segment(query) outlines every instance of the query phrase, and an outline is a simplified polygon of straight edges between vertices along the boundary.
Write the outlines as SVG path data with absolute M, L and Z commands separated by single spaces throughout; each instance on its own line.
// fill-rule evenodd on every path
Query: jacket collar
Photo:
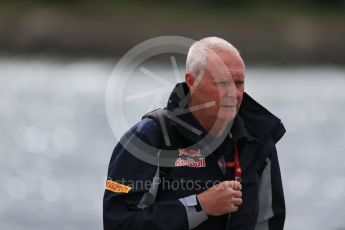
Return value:
M 257 140 L 250 132 L 246 127 L 244 122 L 240 115 L 238 114 L 237 114 L 234 120 L 233 125 L 231 129 L 231 134 L 234 141 L 235 142 L 237 142 L 242 139 L 247 139 L 245 140 L 252 141 Z

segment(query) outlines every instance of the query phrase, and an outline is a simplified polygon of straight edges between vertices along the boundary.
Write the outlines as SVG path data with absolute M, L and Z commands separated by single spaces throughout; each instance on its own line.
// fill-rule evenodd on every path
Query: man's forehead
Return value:
M 208 74 L 204 75 L 206 81 L 217 82 L 223 81 L 227 81 L 240 80 L 238 79 L 244 80 L 245 78 L 245 76 L 243 72 L 242 71 L 240 72 L 236 72 L 220 74 L 221 73 L 213 74 Z M 206 80 L 207 79 L 209 80 Z
M 228 68 L 228 70 L 233 71 L 233 70 L 236 71 L 245 71 L 245 66 L 240 66 L 242 67 L 234 67 Z
M 244 76 L 245 69 L 244 65 L 243 67 L 230 68 L 229 71 L 230 72 L 233 74 L 243 74 Z
M 206 65 L 208 69 L 215 69 L 222 70 L 220 69 L 235 70 L 245 70 L 245 66 L 243 61 L 241 57 L 238 55 L 229 55 L 231 56 L 220 57 L 222 56 L 217 56 L 209 57 Z
M 230 67 L 224 66 L 221 68 L 206 68 L 207 72 L 211 75 L 221 77 L 225 77 L 230 75 L 231 76 L 242 76 L 242 74 L 244 78 L 245 67 L 244 66 L 240 67 Z

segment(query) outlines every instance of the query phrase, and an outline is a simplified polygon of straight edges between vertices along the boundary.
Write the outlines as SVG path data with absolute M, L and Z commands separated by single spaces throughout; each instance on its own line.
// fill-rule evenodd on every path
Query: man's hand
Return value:
M 207 215 L 216 216 L 222 215 L 227 213 L 234 212 L 238 210 L 238 206 L 242 204 L 242 192 L 240 191 L 242 188 L 240 183 L 236 181 L 224 181 L 220 183 L 197 195 L 197 197 L 202 206 L 204 211 Z

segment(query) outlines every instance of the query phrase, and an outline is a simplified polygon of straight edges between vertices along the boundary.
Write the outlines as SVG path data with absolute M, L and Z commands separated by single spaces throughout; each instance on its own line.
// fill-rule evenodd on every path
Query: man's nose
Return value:
M 236 98 L 237 90 L 237 89 L 234 82 L 232 82 L 228 85 L 226 95 L 227 93 L 227 97 L 231 97 Z

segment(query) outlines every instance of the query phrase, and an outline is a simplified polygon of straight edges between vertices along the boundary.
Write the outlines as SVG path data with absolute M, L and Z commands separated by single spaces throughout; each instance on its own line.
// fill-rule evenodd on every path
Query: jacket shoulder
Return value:
M 158 128 L 156 124 L 153 120 L 149 119 L 144 119 L 139 122 L 132 127 L 124 134 L 116 145 L 113 151 L 109 164 L 108 173 L 108 177 L 114 179 L 125 178 L 130 179 L 134 179 L 151 178 L 156 170 L 156 166 L 152 163 L 156 161 L 148 162 L 151 158 L 155 160 L 157 153 L 155 152 L 155 148 L 160 142 L 157 140 L 160 138 L 156 131 Z M 136 173 L 139 171 L 141 172 L 140 174 Z
M 159 147 L 160 145 L 161 140 L 160 133 L 160 129 L 158 125 L 152 118 L 146 117 L 145 117 L 128 130 L 124 135 L 125 136 L 135 134 L 138 138 L 142 140 L 147 144 L 148 144 L 153 147 Z

